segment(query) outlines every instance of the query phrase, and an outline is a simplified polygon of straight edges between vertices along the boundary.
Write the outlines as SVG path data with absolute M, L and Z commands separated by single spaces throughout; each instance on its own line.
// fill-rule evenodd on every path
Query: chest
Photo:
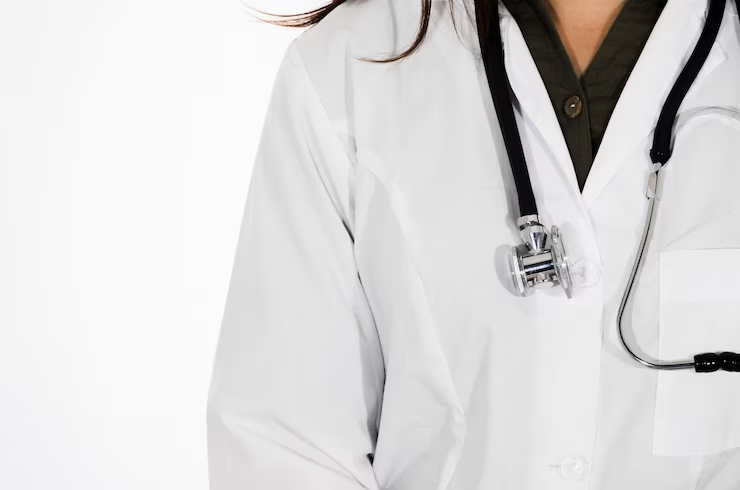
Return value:
M 567 440 L 585 454 L 592 450 L 600 386 L 614 386 L 635 368 L 616 340 L 615 315 L 641 235 L 647 204 L 645 190 L 649 173 L 653 126 L 665 98 L 701 26 L 701 19 L 673 14 L 648 45 L 619 102 L 582 193 L 548 96 L 520 33 L 506 29 L 505 50 L 515 102 L 515 113 L 535 195 L 544 223 L 561 227 L 570 257 L 581 263 L 585 285 L 568 301 L 559 289 L 539 291 L 532 298 L 515 297 L 504 258 L 518 240 L 516 191 L 481 60 L 459 45 L 452 30 L 445 39 L 432 37 L 427 47 L 396 68 L 373 71 L 353 108 L 357 151 L 354 210 L 356 262 L 377 323 L 387 369 L 385 420 L 405 420 L 392 430 L 386 422 L 385 439 L 401 455 L 423 450 L 401 435 L 414 429 L 411 419 L 428 428 L 452 427 L 462 432 L 461 419 L 466 419 L 470 441 L 482 438 L 474 453 L 519 452 L 517 474 L 536 474 L 532 464 L 562 450 L 558 441 Z M 647 352 L 658 352 L 661 251 L 711 248 L 740 249 L 740 231 L 727 223 L 740 221 L 740 201 L 733 190 L 740 179 L 740 95 L 734 81 L 740 79 L 740 54 L 735 25 L 737 18 L 728 16 L 722 35 L 679 114 L 673 157 L 664 171 L 663 201 L 635 307 L 634 333 Z M 627 409 L 646 406 L 633 393 L 655 392 L 655 373 L 644 373 L 625 386 L 618 401 Z M 422 445 L 450 455 L 463 437 Z M 485 466 L 490 475 L 505 475 L 510 470 L 490 457 Z M 668 23 L 681 23 L 689 38 L 671 37 Z M 686 418 L 669 413 L 667 428 L 684 427 Z M 687 452 L 691 447 L 662 436 L 655 440 Z M 623 420 L 615 421 L 601 433 L 624 433 Z M 721 426 L 704 429 L 705 433 L 721 435 Z M 539 434 L 537 439 L 521 440 L 522 433 Z M 516 439 L 518 446 L 496 446 Z
M 702 28 L 701 16 L 683 13 L 675 3 L 660 20 L 620 98 L 582 193 L 569 153 L 545 89 L 522 36 L 511 20 L 502 27 L 508 74 L 515 98 L 515 113 L 532 185 L 544 225 L 560 227 L 577 281 L 584 285 L 569 303 L 560 289 L 542 292 L 524 302 L 515 295 L 505 256 L 519 242 L 517 194 L 481 59 L 451 38 L 432 37 L 427 48 L 398 68 L 375 72 L 364 87 L 363 97 L 354 105 L 358 168 L 356 194 L 358 266 L 368 288 L 378 291 L 377 308 L 392 312 L 403 294 L 389 284 L 403 271 L 420 289 L 418 301 L 424 301 L 449 358 L 465 357 L 460 338 L 499 335 L 525 348 L 557 332 L 574 345 L 596 344 L 603 313 L 617 304 L 640 239 L 647 206 L 645 191 L 649 175 L 652 132 L 662 105 Z M 720 36 L 679 113 L 672 160 L 664 172 L 665 197 L 655 235 L 655 247 L 740 248 L 740 234 L 725 221 L 740 219 L 740 203 L 733 189 L 740 178 L 740 124 L 738 117 L 740 95 L 733 80 L 740 80 L 740 49 L 736 34 L 737 15 L 727 13 Z M 659 256 L 655 252 L 646 259 L 646 285 L 656 275 Z M 512 330 L 508 325 L 534 325 L 532 329 Z M 563 329 L 549 327 L 561 317 Z M 658 294 L 657 282 L 652 282 L 653 298 Z M 676 26 L 692 35 L 679 35 Z

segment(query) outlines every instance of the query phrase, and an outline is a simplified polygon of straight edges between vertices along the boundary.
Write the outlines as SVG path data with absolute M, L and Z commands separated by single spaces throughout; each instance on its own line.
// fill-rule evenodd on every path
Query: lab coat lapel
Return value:
M 568 186 L 570 195 L 580 200 L 580 192 L 572 160 L 556 115 L 554 111 L 546 88 L 519 27 L 510 13 L 503 5 L 499 3 L 499 12 L 502 17 L 501 28 L 505 58 L 505 66 L 511 87 L 521 112 L 532 121 L 537 131 L 542 136 L 541 141 L 548 149 L 559 168 L 564 185 Z M 535 195 L 539 194 L 537 187 L 538 183 L 534 174 L 537 162 L 528 162 Z M 524 133 L 523 128 L 519 128 L 520 135 Z
M 618 100 L 584 187 L 583 197 L 586 208 L 591 206 L 626 159 L 645 138 L 653 131 L 664 102 L 693 49 L 704 24 L 708 0 L 674 0 L 668 2 L 653 30 Z M 726 60 L 727 56 L 719 37 L 691 90 L 696 89 L 707 75 Z M 648 154 L 652 141 L 644 151 L 648 162 Z M 729 15 L 725 11 L 725 23 Z

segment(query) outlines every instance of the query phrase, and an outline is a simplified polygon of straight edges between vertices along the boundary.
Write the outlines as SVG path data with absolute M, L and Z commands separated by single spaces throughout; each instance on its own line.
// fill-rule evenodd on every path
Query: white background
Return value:
M 256 21 L 256 13 L 238 0 L 43 0 L 31 2 L 0 1 L 0 490 L 175 490 L 207 490 L 205 406 L 211 367 L 252 166 L 276 70 L 287 45 L 302 29 L 278 27 Z M 323 4 L 303 1 L 263 2 L 247 5 L 275 13 L 299 13 Z

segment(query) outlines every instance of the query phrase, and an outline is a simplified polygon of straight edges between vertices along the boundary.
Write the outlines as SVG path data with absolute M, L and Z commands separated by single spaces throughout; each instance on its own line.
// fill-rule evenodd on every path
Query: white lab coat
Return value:
M 582 194 L 553 107 L 518 27 L 504 7 L 499 6 L 508 72 L 516 99 L 515 110 L 537 202 L 544 223 L 561 227 L 568 253 L 583 271 L 571 301 L 556 287 L 523 299 L 513 294 L 503 257 L 518 240 L 516 193 L 481 60 L 473 6 L 455 2 L 456 34 L 445 0 L 435 0 L 428 34 L 419 50 L 400 63 L 374 64 L 353 57 L 385 57 L 410 45 L 421 13 L 418 0 L 348 0 L 315 26 L 301 33 L 286 51 L 275 82 L 246 201 L 208 399 L 208 445 L 211 490 L 567 490 L 727 490 L 740 488 L 740 373 L 659 372 L 642 367 L 625 352 L 617 338 L 615 317 L 643 229 L 653 129 L 664 101 L 702 29 L 707 0 L 669 0 L 620 97 Z M 680 109 L 673 157 L 662 172 L 663 195 L 648 253 L 628 313 L 627 331 L 645 353 L 663 358 L 685 358 L 704 351 L 740 350 L 740 30 L 735 1 L 730 2 L 712 53 Z M 700 111 L 716 105 L 726 112 Z

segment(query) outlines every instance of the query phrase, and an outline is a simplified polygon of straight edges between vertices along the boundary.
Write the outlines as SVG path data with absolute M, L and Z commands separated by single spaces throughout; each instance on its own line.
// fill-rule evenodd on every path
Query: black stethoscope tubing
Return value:
M 650 155 L 653 165 L 650 200 L 646 224 L 634 266 L 619 309 L 617 323 L 621 343 L 632 357 L 646 367 L 657 369 L 682 369 L 693 368 L 698 372 L 710 372 L 719 370 L 740 371 L 740 355 L 730 352 L 697 354 L 693 360 L 667 361 L 646 359 L 637 354 L 629 345 L 622 332 L 622 322 L 623 314 L 644 255 L 657 200 L 658 172 L 669 160 L 672 152 L 671 143 L 673 127 L 680 106 L 703 66 L 718 35 L 724 15 L 726 0 L 709 0 L 707 19 L 697 44 L 671 90 L 662 108 L 655 130 Z M 537 215 L 538 211 L 515 117 L 510 84 L 506 70 L 498 11 L 495 7 L 487 31 L 487 37 L 483 40 L 480 16 L 477 15 L 479 38 L 486 75 L 510 164 L 518 197 L 520 216 Z M 740 10 L 740 0 L 736 0 L 736 4 Z

